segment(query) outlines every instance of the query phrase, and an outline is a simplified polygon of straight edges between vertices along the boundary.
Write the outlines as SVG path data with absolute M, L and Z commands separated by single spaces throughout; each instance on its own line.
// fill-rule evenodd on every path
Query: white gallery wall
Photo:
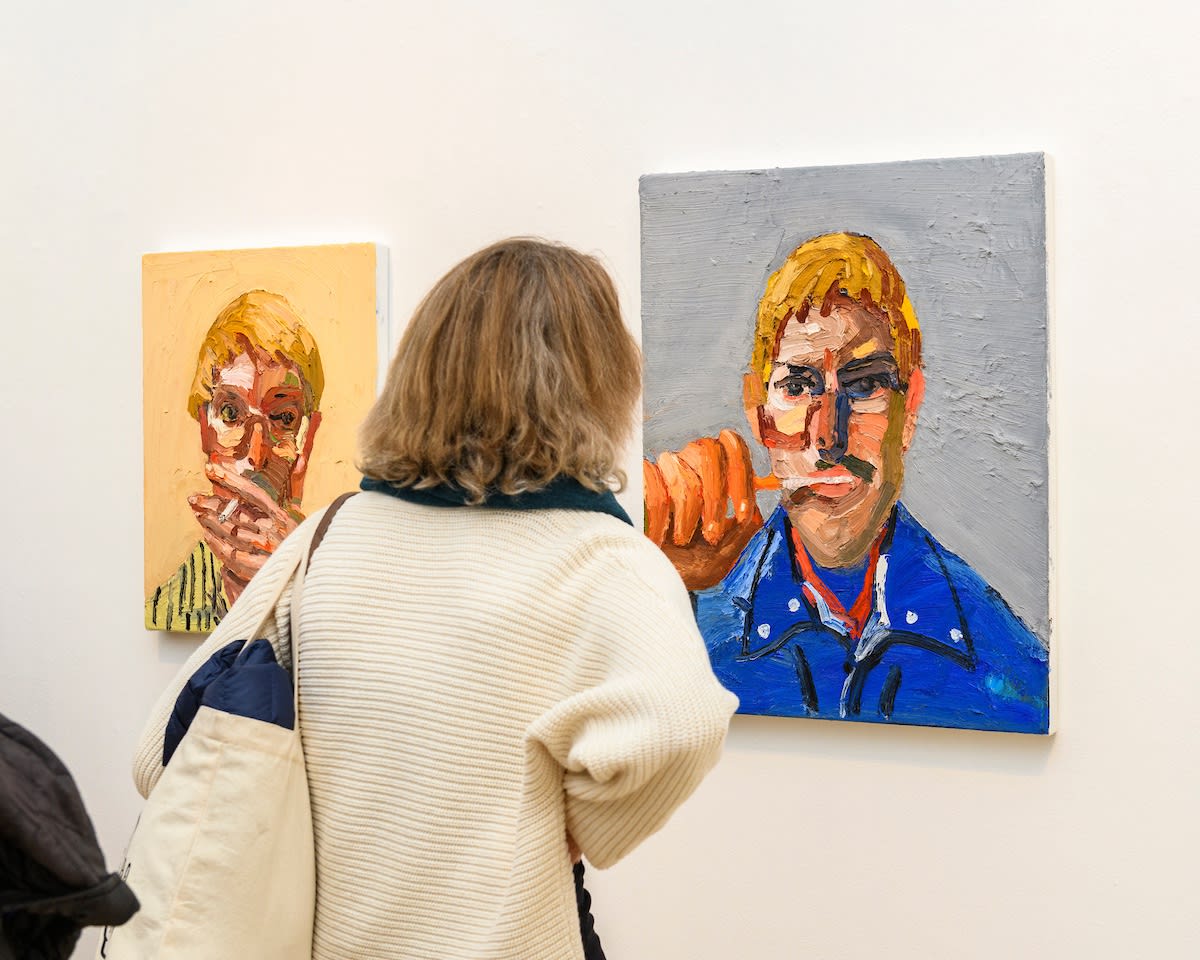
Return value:
M 7 2 L 0 34 L 0 364 L 0 506 L 0 710 L 50 742 L 75 774 L 114 867 L 140 807 L 128 774 L 130 751 L 151 703 L 195 642 L 142 630 L 140 258 L 144 252 L 349 241 L 376 241 L 391 248 L 393 313 L 401 319 L 453 261 L 507 234 L 543 234 L 604 255 L 633 326 L 639 317 L 639 174 L 843 163 L 1046 150 L 1051 164 L 1052 294 L 1056 353 L 1059 733 L 1053 738 L 736 717 L 723 762 L 667 828 L 612 871 L 591 873 L 598 928 L 613 960 L 752 958 L 1056 958 L 1197 956 L 1200 634 L 1196 615 L 1197 457 L 1198 96 L 1195 7 L 1181 3 L 751 2 L 467 3 L 463 2 Z M 622 497 L 637 516 L 641 491 L 635 484 Z

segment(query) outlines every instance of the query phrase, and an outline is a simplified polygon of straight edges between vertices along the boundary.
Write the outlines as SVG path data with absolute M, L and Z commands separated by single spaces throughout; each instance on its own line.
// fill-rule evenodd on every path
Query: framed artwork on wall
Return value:
M 643 343 L 646 359 L 644 466 L 647 534 L 660 544 L 688 584 L 716 674 L 740 699 L 743 713 L 1036 733 L 1051 732 L 1052 539 L 1045 163 L 1041 153 L 863 165 L 645 176 L 641 181 Z
M 373 402 L 388 348 L 386 248 L 367 243 L 285 248 L 150 254 L 143 258 L 144 484 L 145 499 L 145 625 L 150 630 L 209 633 L 278 544 L 307 514 L 358 483 L 354 461 L 357 427 Z

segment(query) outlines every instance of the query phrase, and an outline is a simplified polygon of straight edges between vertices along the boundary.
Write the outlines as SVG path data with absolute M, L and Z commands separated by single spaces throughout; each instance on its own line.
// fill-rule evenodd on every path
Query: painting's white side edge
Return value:
M 377 369 L 376 396 L 381 392 L 385 381 L 391 357 L 393 346 L 391 323 L 390 268 L 389 251 L 387 247 L 381 244 L 375 244 L 375 259 L 376 281 L 375 306 L 377 335 Z
M 1053 735 L 1058 727 L 1060 708 L 1058 680 L 1061 662 L 1061 634 L 1058 617 L 1058 579 L 1057 514 L 1058 506 L 1057 419 L 1056 415 L 1057 399 L 1055 369 L 1057 324 L 1055 320 L 1055 217 L 1053 157 L 1044 153 L 1044 183 L 1046 268 L 1047 390 L 1047 455 L 1049 582 L 1048 588 L 1049 622 L 1048 645 L 1049 667 L 1049 727 L 1047 733 Z

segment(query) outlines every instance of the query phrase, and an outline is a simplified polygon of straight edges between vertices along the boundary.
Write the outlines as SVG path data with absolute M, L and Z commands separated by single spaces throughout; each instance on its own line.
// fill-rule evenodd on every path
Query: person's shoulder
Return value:
M 360 549 L 367 543 L 375 543 L 382 533 L 409 521 L 408 514 L 425 509 L 380 492 L 360 490 L 346 492 L 344 500 L 334 499 L 311 512 L 291 536 L 297 536 L 302 530 L 306 539 L 312 538 L 331 510 L 336 512 L 329 520 L 322 535 L 321 543 L 331 543 L 331 552 Z
M 540 513 L 543 521 L 561 534 L 581 561 L 603 565 L 617 563 L 632 564 L 650 569 L 674 569 L 661 550 L 646 537 L 642 529 L 613 515 L 601 512 L 572 510 L 552 510 Z
M 674 606 L 690 608 L 687 591 L 679 574 L 664 553 L 640 529 L 610 514 L 588 511 L 551 510 L 543 512 L 543 521 L 559 534 L 560 561 L 565 573 L 575 571 L 585 577 L 597 591 L 616 590 L 622 593 L 641 590 Z

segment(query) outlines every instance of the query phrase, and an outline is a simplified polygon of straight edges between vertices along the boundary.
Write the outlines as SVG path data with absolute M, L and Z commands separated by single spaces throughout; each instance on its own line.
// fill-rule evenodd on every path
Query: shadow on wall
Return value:
M 1015 776 L 1042 776 L 1057 738 L 1008 733 L 913 726 L 870 725 L 821 720 L 739 715 L 733 718 L 725 750 L 731 754 L 834 759 L 844 763 L 991 773 Z

